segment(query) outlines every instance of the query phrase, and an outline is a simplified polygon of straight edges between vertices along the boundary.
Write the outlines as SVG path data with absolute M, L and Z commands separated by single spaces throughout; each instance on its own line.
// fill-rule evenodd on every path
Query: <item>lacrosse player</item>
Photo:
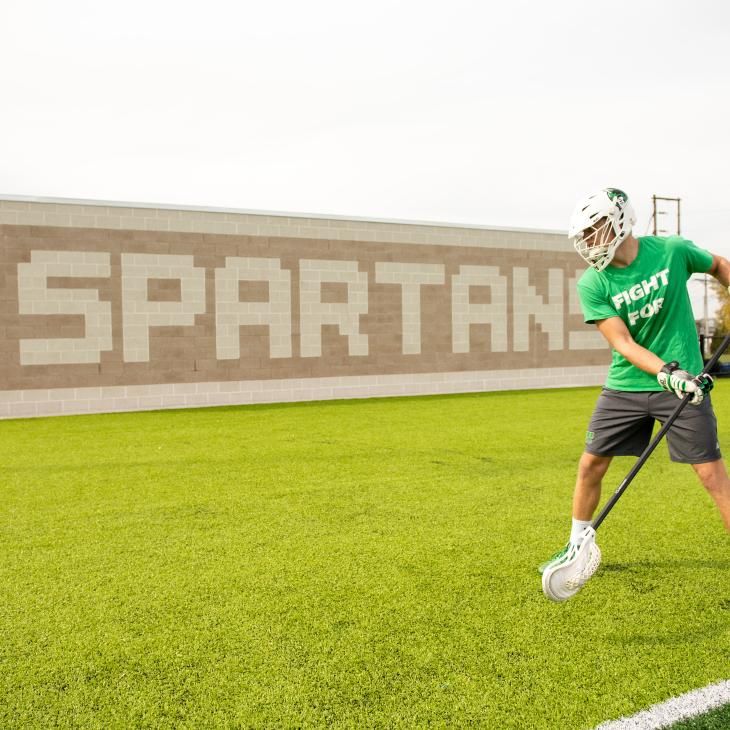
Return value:
M 730 532 L 730 479 L 720 452 L 715 415 L 708 395 L 713 385 L 711 376 L 695 377 L 704 367 L 686 283 L 692 273 L 708 273 L 727 287 L 730 283 L 730 261 L 699 248 L 681 237 L 634 237 L 631 229 L 637 218 L 625 192 L 610 187 L 588 197 L 578 204 L 571 220 L 569 234 L 579 255 L 590 265 L 577 284 L 585 322 L 595 324 L 612 349 L 612 363 L 588 427 L 584 452 L 580 458 L 573 500 L 572 529 L 566 546 L 538 568 L 541 573 L 575 557 L 585 532 L 589 536 L 592 518 L 600 499 L 602 480 L 614 456 L 640 455 L 650 441 L 654 420 L 665 421 L 677 404 L 676 398 L 691 393 L 690 405 L 684 409 L 666 436 L 672 461 L 690 464 L 718 507 L 726 528 Z

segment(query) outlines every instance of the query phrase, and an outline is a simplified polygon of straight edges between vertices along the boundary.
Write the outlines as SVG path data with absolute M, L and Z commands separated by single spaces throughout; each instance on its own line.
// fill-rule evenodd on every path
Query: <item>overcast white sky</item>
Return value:
M 682 233 L 704 247 L 730 257 L 728 168 L 730 153 L 730 4 L 712 0 L 636 0 L 632 2 L 488 0 L 246 1 L 127 0 L 122 2 L 1 0 L 0 194 L 83 198 L 565 230 L 576 199 L 600 187 L 615 186 L 627 190 L 637 210 L 639 234 L 647 232 L 652 194 L 682 197 Z

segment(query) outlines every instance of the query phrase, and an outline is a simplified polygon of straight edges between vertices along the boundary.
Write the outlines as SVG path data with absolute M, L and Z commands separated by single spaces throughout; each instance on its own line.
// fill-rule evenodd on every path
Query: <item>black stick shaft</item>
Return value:
M 593 530 L 597 530 L 611 510 L 638 473 L 692 397 L 692 394 L 686 394 L 675 410 L 669 417 L 658 433 L 646 448 L 630 471 L 621 483 L 615 492 L 592 523 Z M 702 374 L 706 374 L 712 370 L 730 344 L 730 333 L 723 340 L 719 347 L 703 369 Z

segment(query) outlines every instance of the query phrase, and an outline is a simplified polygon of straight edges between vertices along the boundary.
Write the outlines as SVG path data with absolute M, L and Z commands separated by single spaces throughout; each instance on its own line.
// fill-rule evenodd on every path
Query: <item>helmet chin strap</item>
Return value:
M 631 231 L 627 231 L 621 235 L 617 235 L 614 240 L 610 245 L 606 253 L 607 258 L 600 268 L 597 270 L 601 271 L 614 261 L 615 255 L 618 250 L 629 237 L 631 235 Z
M 632 237 L 632 230 L 624 233 L 622 237 L 620 237 L 613 251 L 612 261 L 614 260 L 617 252 L 622 247 L 624 243 Z M 621 261 L 628 265 L 629 261 Z

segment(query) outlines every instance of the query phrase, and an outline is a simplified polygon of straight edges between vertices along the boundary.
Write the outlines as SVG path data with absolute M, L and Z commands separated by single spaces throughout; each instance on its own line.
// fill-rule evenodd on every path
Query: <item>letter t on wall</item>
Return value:
M 400 285 L 402 290 L 402 354 L 421 354 L 421 285 L 443 285 L 445 280 L 445 266 L 438 264 L 376 262 L 375 275 L 376 283 Z

